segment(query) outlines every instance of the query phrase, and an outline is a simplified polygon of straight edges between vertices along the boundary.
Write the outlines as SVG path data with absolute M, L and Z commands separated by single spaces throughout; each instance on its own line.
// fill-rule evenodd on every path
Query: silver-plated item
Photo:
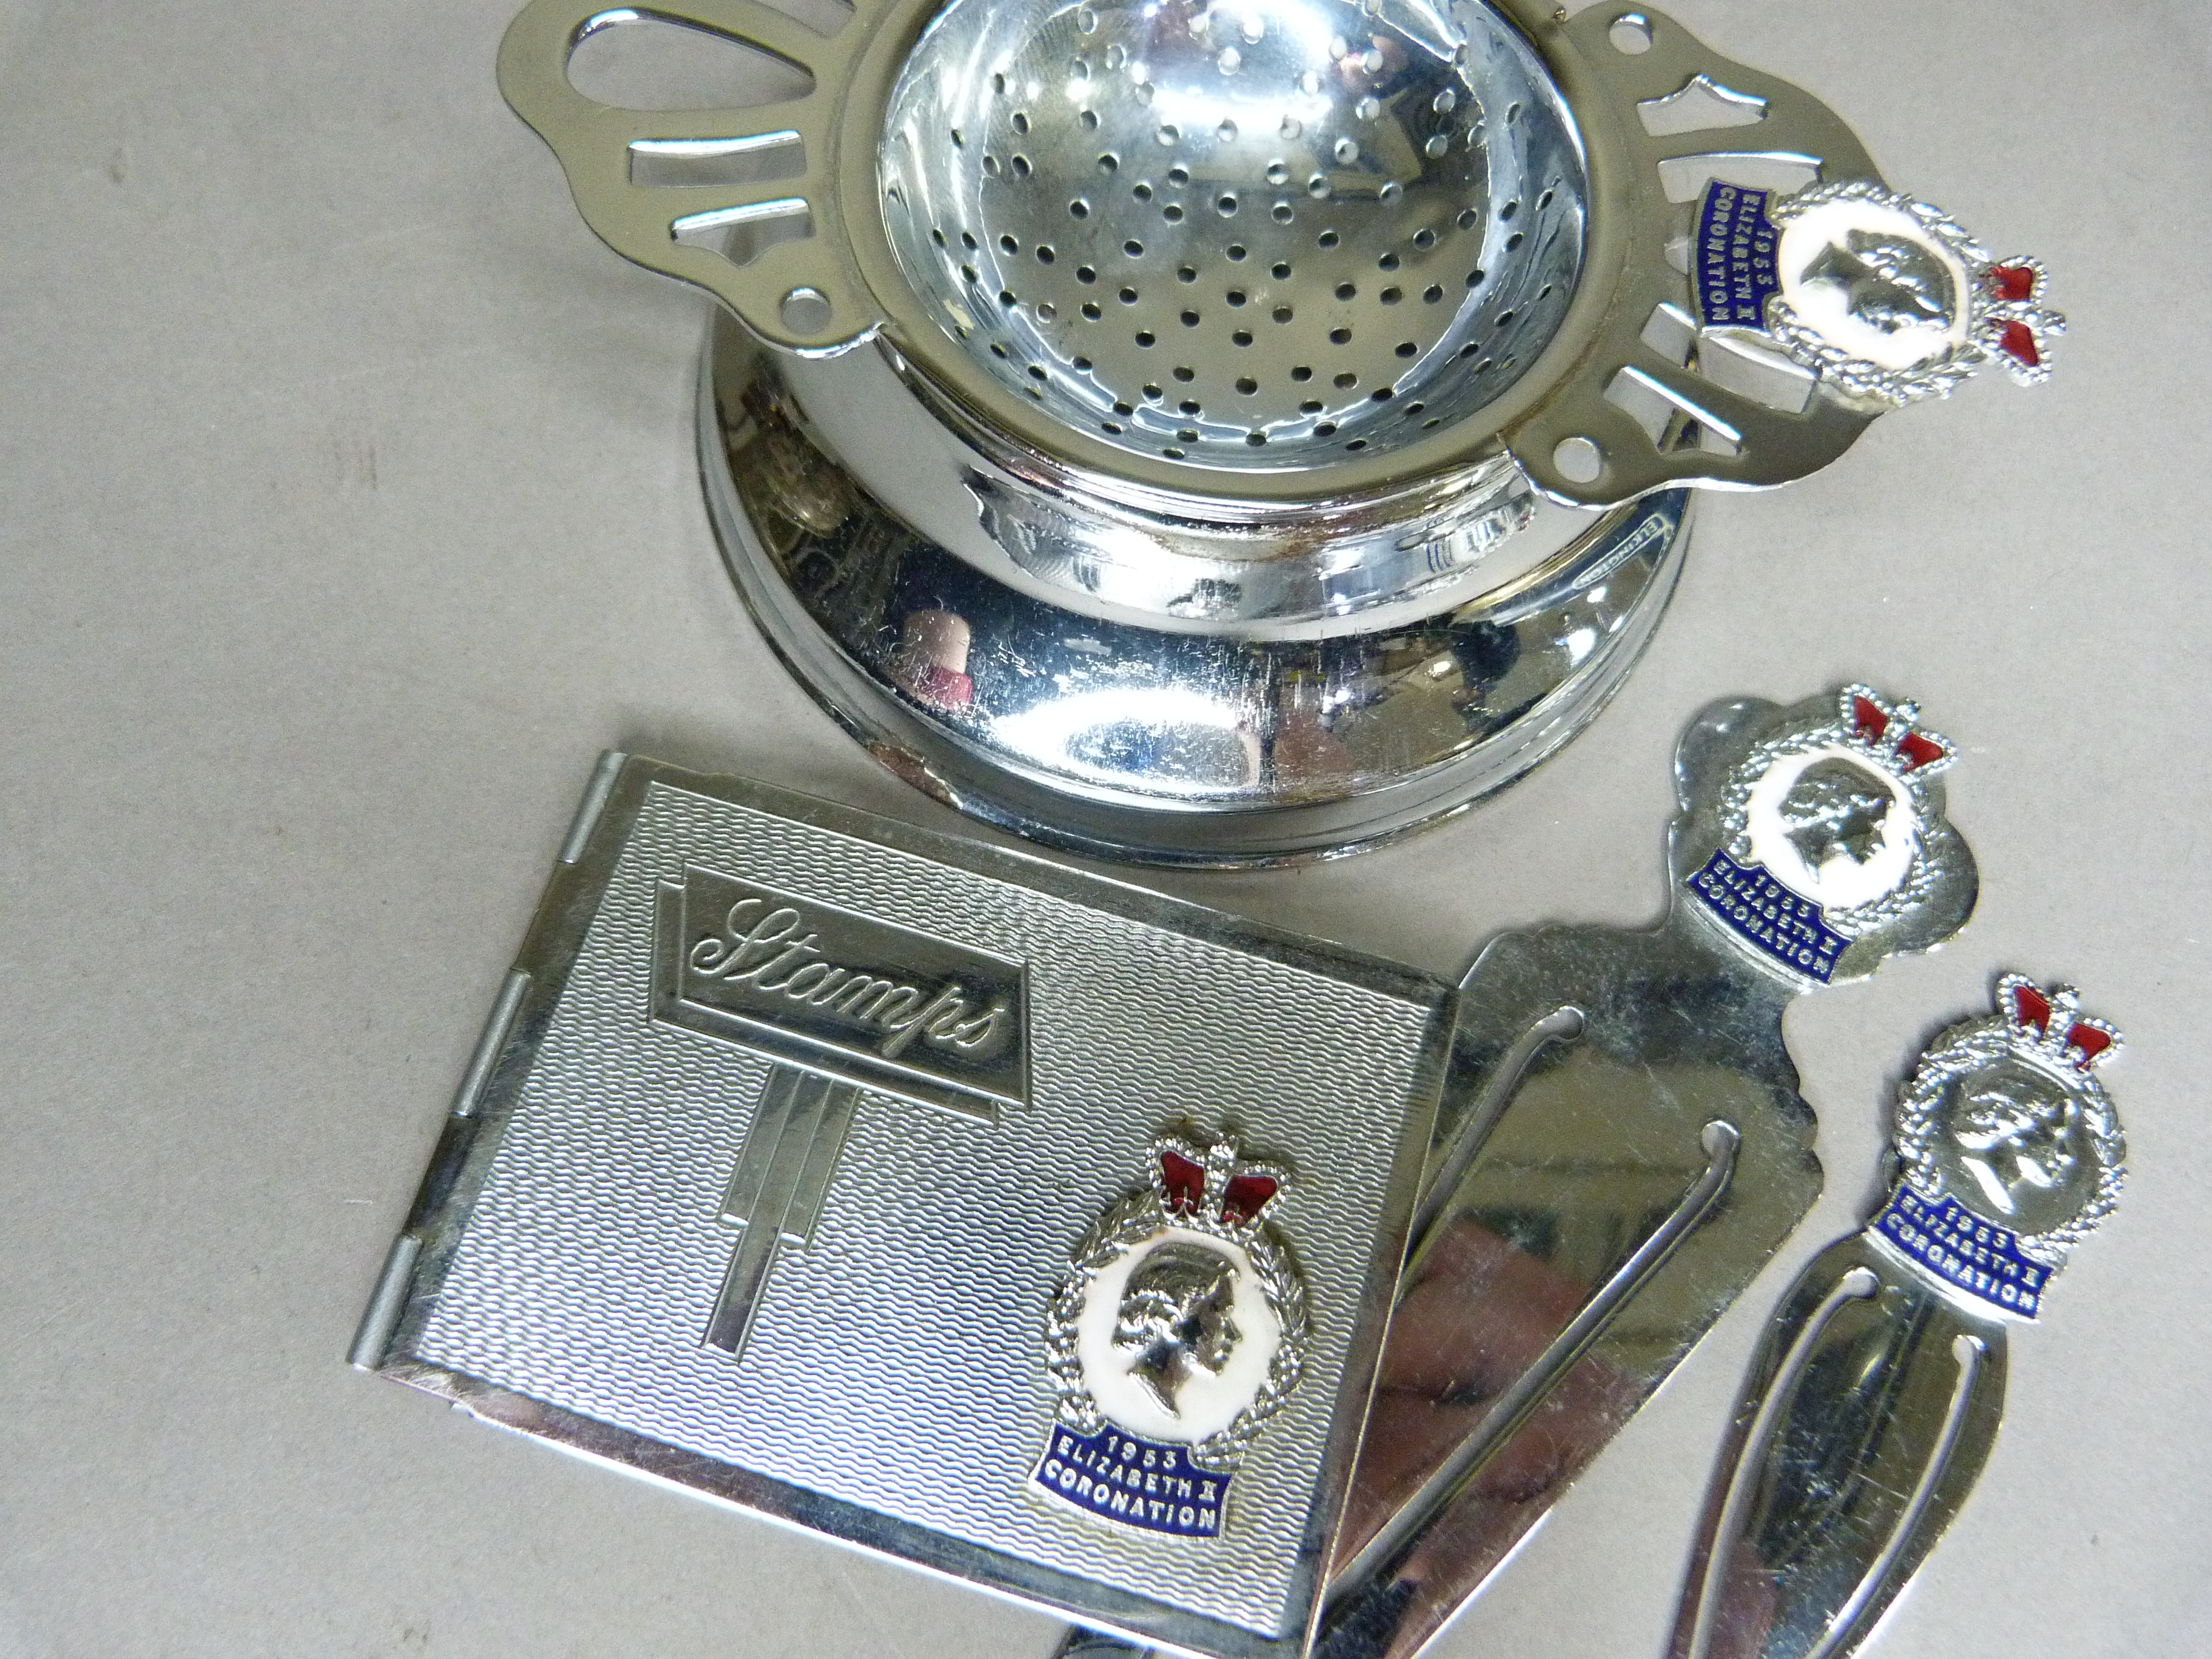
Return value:
M 598 773 L 362 1325 L 352 1358 L 483 1417 L 659 1480 L 1150 1640 L 1200 1653 L 1285 1659 L 1304 1648 L 1372 1380 L 1444 1059 L 1449 988 L 1413 972 L 1016 855 L 950 841 L 768 787 L 611 755 Z
M 1681 813 L 1669 831 L 1670 911 L 1654 931 L 1556 927 L 1492 940 L 1465 976 L 1440 1122 L 1316 1650 L 1328 1659 L 1402 1659 L 1419 1651 L 1493 1573 L 1768 1260 L 1820 1193 L 1814 1121 L 1782 1036 L 1784 1009 L 1802 993 L 1867 976 L 1889 956 L 1937 948 L 1966 921 L 1978 890 L 1972 854 L 1946 818 L 1943 782 L 1954 745 L 1921 724 L 1914 706 L 1854 686 L 1785 708 L 1748 699 L 1708 708 L 1683 737 L 1675 767 Z
M 1785 1296 L 1754 1362 L 1711 1489 L 1670 1650 L 1675 1659 L 1844 1659 L 1869 1638 L 1970 1493 L 1992 1446 L 2002 1408 L 2009 1325 L 2039 1317 L 2050 1278 L 2118 1200 L 2125 1147 L 2115 1109 L 2093 1072 L 2120 1047 L 2112 1025 L 2078 1015 L 2075 994 L 2009 975 L 1997 983 L 1996 1016 L 1951 1027 L 1935 1040 L 1902 1091 L 1895 1123 L 1899 1180 L 1867 1229 L 1824 1250 Z
M 963 809 L 1067 846 L 1172 862 L 1253 862 L 1344 850 L 1458 807 L 1547 754 L 1596 711 L 1657 619 L 1680 552 L 1681 485 L 1772 485 L 1832 460 L 1887 404 L 1845 376 L 1852 338 L 1814 362 L 1788 337 L 1696 315 L 1690 273 L 1701 187 L 1880 182 L 1844 124 L 1801 90 L 1720 58 L 1657 13 L 1462 0 L 1435 7 L 1327 0 L 996 6 L 987 0 L 866 0 L 825 34 L 753 0 L 687 0 L 647 12 L 533 0 L 501 47 L 501 88 L 559 155 L 586 219 L 628 258 L 707 288 L 730 307 L 708 356 L 701 456 L 723 547 L 763 631 L 817 695 L 903 773 Z M 592 101 L 568 77 L 579 45 L 630 24 L 684 27 L 763 51 L 811 78 L 805 95 L 763 106 L 632 112 Z M 1793 326 L 1817 333 L 1830 319 L 1801 303 Z M 1626 597 L 1613 573 L 1649 552 Z

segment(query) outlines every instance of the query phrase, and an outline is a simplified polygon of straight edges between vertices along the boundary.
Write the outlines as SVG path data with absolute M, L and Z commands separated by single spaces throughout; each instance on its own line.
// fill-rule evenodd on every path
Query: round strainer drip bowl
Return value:
M 1045 13 L 995 0 L 952 0 L 921 37 L 892 88 L 879 159 L 885 229 L 901 270 L 931 316 L 986 374 L 1047 415 L 1127 452 L 1248 471 L 1308 468 L 1404 445 L 1481 408 L 1509 386 L 1558 330 L 1582 264 L 1586 179 L 1572 126 L 1551 82 L 1524 41 L 1487 7 L 1465 1 L 1447 9 L 1330 0 L 1092 0 Z

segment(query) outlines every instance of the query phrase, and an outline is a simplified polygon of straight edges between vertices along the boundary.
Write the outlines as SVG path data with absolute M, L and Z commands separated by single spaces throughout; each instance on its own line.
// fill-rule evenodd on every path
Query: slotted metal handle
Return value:
M 757 0 L 683 0 L 683 4 L 614 9 L 586 0 L 535 0 L 515 18 L 501 44 L 497 78 L 506 100 L 556 152 L 585 221 L 612 249 L 635 263 L 707 289 L 769 343 L 805 353 L 836 352 L 871 336 L 883 314 L 851 257 L 836 184 L 836 122 L 852 88 L 851 63 L 872 30 L 866 4 L 835 37 L 823 36 Z M 568 69 L 575 48 L 599 29 L 643 21 L 687 27 L 770 55 L 811 76 L 812 89 L 795 100 L 764 106 L 641 112 L 602 105 L 576 90 Z
M 1728 161 L 1793 164 L 1814 170 L 1821 180 L 1880 178 L 1864 148 L 1838 115 L 1800 88 L 1716 54 L 1678 23 L 1650 8 L 1607 5 L 1532 26 L 1529 0 L 1509 0 L 1508 6 L 1537 36 L 1580 124 L 1590 152 L 1594 242 L 1586 282 L 1613 280 L 1601 318 L 1559 388 L 1504 432 L 1509 447 L 1536 485 L 1557 498 L 1580 505 L 1608 506 L 1670 483 L 1754 487 L 1784 483 L 1826 465 L 1850 445 L 1880 409 L 1814 392 L 1799 412 L 1781 410 L 1717 382 L 1647 340 L 1655 313 L 1666 305 L 1689 317 L 1689 278 L 1668 259 L 1668 243 L 1690 231 L 1690 205 L 1668 200 L 1668 175 L 1706 156 L 1724 173 Z M 1734 443 L 1735 453 L 1661 447 L 1629 409 L 1607 395 L 1624 377 Z M 1653 134 L 1641 112 L 1691 90 L 1700 78 L 1738 111 L 1759 110 L 1756 121 Z M 1595 469 L 1568 470 L 1577 449 Z

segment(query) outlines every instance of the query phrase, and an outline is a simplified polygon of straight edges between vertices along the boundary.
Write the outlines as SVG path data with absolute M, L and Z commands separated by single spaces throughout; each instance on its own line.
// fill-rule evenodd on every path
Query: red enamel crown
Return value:
M 1918 708 L 1912 702 L 1888 702 L 1867 687 L 1851 685 L 1840 693 L 1841 726 L 1853 744 L 1888 769 L 1905 775 L 1928 775 L 1948 767 L 1955 751 L 1948 741 L 1917 726 Z
M 1218 1139 L 1203 1146 L 1176 1137 L 1157 1140 L 1152 1180 L 1164 1209 L 1171 1215 L 1209 1217 L 1234 1230 L 1252 1224 L 1274 1203 L 1289 1178 L 1276 1166 L 1242 1161 L 1232 1141 Z
M 2077 1016 L 2078 995 L 2072 988 L 2054 987 L 2045 990 L 2024 975 L 2012 974 L 2000 978 L 1996 998 L 1997 1010 L 2010 1026 L 2015 1047 L 2055 1067 L 2086 1073 L 2116 1053 L 2121 1045 L 2119 1031 L 2106 1021 Z

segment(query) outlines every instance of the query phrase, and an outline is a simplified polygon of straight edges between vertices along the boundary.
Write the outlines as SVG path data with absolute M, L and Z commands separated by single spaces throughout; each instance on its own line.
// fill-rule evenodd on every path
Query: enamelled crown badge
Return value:
M 1839 692 L 1833 719 L 1791 723 L 1751 750 L 1730 773 L 1719 805 L 1721 845 L 1689 878 L 1690 889 L 1709 914 L 1765 962 L 1824 984 L 1832 980 L 1856 943 L 1911 928 L 1921 912 L 1972 903 L 1971 859 L 1943 817 L 1939 778 L 1954 757 L 1951 743 L 1921 726 L 1914 703 L 1888 702 L 1867 687 L 1853 684 Z
M 1308 1333 L 1304 1288 L 1285 1240 L 1265 1219 L 1291 1181 L 1280 1166 L 1243 1160 L 1231 1139 L 1165 1135 L 1152 1143 L 1148 1186 L 1115 1201 L 1081 1237 L 1050 1306 L 1046 1338 L 1048 1371 L 1058 1395 L 1056 1421 L 1031 1480 L 1043 1493 L 1107 1522 L 1182 1539 L 1218 1536 L 1227 1512 L 1229 1483 L 1263 1426 L 1295 1388 L 1304 1364 Z
M 1764 335 L 1796 362 L 1847 395 L 1895 404 L 1948 393 L 1975 370 L 1994 362 L 2024 385 L 2048 379 L 2051 342 L 2065 330 L 2063 317 L 2041 305 L 2046 276 L 2040 261 L 2024 257 L 1998 259 L 1941 210 L 1867 179 L 1833 182 L 1786 195 L 1715 181 L 1708 185 L 1697 211 L 1692 285 L 1701 325 Z
M 1895 1132 L 1900 1182 L 1869 1231 L 1952 1291 L 1990 1311 L 2032 1320 L 2038 1315 L 2048 1277 L 2116 1204 L 2124 1176 L 2124 1142 L 2116 1110 L 2094 1072 L 2121 1046 L 2114 1026 L 2078 1015 L 2076 994 L 2065 987 L 2045 990 L 2023 975 L 2008 975 L 1998 982 L 1996 1017 L 1966 1023 L 1943 1032 L 1925 1054 L 1900 1097 Z

